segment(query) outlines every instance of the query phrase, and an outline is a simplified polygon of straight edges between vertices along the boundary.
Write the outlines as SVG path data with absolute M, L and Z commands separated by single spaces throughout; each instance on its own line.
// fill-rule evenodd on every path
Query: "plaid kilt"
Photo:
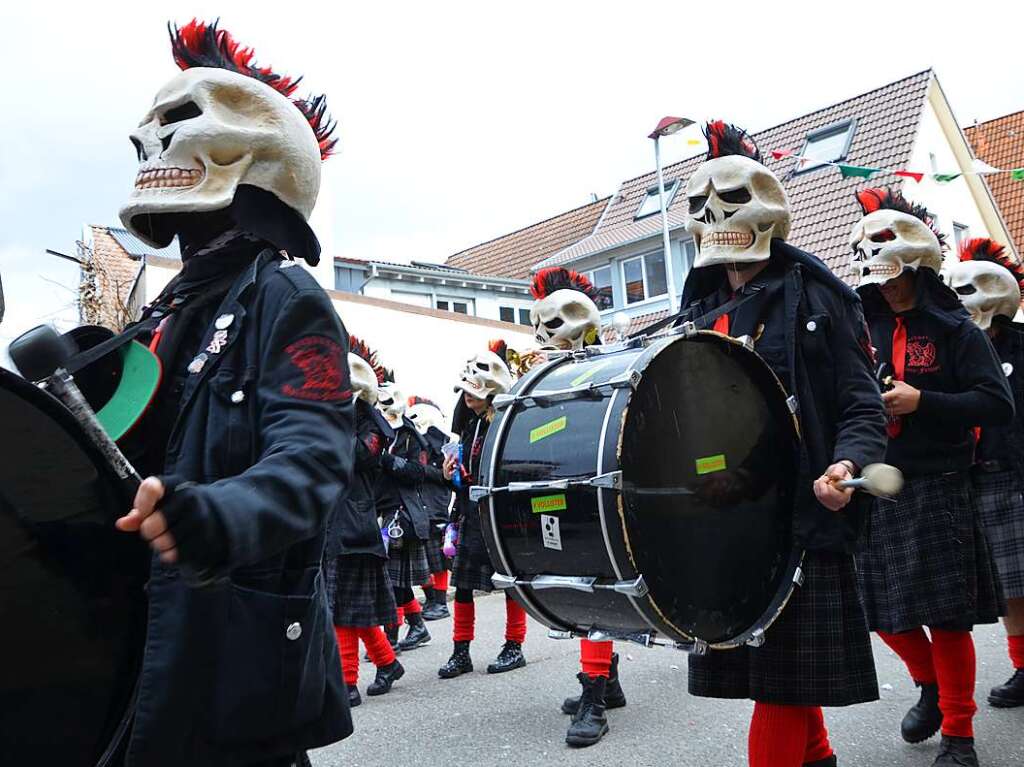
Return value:
M 909 479 L 896 500 L 877 499 L 872 509 L 869 532 L 865 549 L 857 554 L 858 584 L 870 630 L 892 633 L 904 632 L 921 626 L 932 626 L 954 630 L 966 630 L 977 624 L 995 622 L 1006 609 L 990 552 L 975 509 L 970 476 L 966 471 Z
M 327 599 L 332 612 L 333 623 L 338 626 L 361 628 L 395 624 L 397 620 L 396 604 L 390 579 L 383 560 L 372 554 L 354 554 L 327 558 L 325 565 L 325 574 L 327 581 Z
M 767 631 L 762 647 L 744 647 L 689 656 L 688 688 L 691 694 L 704 697 L 749 699 L 772 704 L 806 706 L 843 706 L 873 701 L 879 698 L 870 638 L 857 593 L 853 557 L 847 554 L 818 551 L 808 551 L 803 564 L 804 582 L 794 593 L 776 622 Z
M 393 586 L 399 588 L 410 588 L 423 585 L 429 581 L 431 572 L 429 567 L 423 542 L 411 535 L 405 535 L 401 540 L 401 547 L 396 551 L 393 544 L 389 551 L 389 559 L 387 565 L 387 571 Z
M 445 557 L 442 550 L 444 533 L 444 527 L 439 530 L 431 523 L 430 535 L 423 543 L 430 573 L 435 573 L 450 569 L 450 564 L 449 559 Z
M 460 525 L 459 538 L 452 566 L 451 584 L 457 589 L 469 589 L 490 592 L 494 587 L 491 577 L 495 571 L 492 565 L 487 551 L 479 521 L 475 520 L 469 521 L 467 516 Z
M 1024 597 L 1024 495 L 1022 482 L 1015 471 L 987 472 L 976 471 L 974 473 L 974 485 L 978 511 L 1006 599 Z

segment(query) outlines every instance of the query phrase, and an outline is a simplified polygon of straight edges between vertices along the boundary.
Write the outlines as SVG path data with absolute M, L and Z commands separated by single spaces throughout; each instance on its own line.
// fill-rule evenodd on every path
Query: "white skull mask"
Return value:
M 694 268 L 727 263 L 749 263 L 767 260 L 770 256 L 770 242 L 772 238 L 785 239 L 789 234 L 791 219 L 788 200 L 784 189 L 773 173 L 756 160 L 739 155 L 729 155 L 708 160 L 701 165 L 690 178 L 687 185 L 689 211 L 686 228 L 694 237 L 697 249 Z
M 881 209 L 864 216 L 854 228 L 849 241 L 854 252 L 854 266 L 861 286 L 872 284 L 882 284 L 901 275 L 905 269 L 930 268 L 938 274 L 942 264 L 941 248 L 938 239 L 929 226 L 913 215 L 890 209 Z
M 308 120 L 290 99 L 257 79 L 223 69 L 199 67 L 180 72 L 157 93 L 153 106 L 131 137 L 139 156 L 140 164 L 133 192 L 119 214 L 125 227 L 152 246 L 167 246 L 174 233 L 151 217 L 163 214 L 210 212 L 230 206 L 240 183 L 267 190 L 308 220 L 320 188 L 321 158 L 319 144 Z
M 378 383 L 376 375 L 372 367 L 359 355 L 348 353 L 348 359 L 350 374 L 351 388 L 356 397 L 365 401 L 371 405 L 376 404 L 378 397 Z
M 588 342 L 593 342 L 600 328 L 600 315 L 596 304 L 585 294 L 578 290 L 560 289 L 541 299 L 535 301 L 530 311 L 530 317 L 535 333 L 536 340 L 545 348 L 570 349 L 580 349 Z
M 957 292 L 963 305 L 969 311 L 974 322 L 985 331 L 989 328 L 995 315 L 1002 315 L 1012 319 L 1020 306 L 1021 292 L 1015 277 L 1004 267 L 988 261 L 971 261 L 956 262 L 947 272 L 946 280 L 952 289 Z
M 400 425 L 406 408 L 405 398 L 395 384 L 390 381 L 380 385 L 378 389 L 378 396 L 377 405 L 392 426 Z
M 486 351 L 477 354 L 468 361 L 455 390 L 462 390 L 479 399 L 485 399 L 496 394 L 508 392 L 512 385 L 512 377 L 508 367 L 498 355 L 490 351 Z
M 410 420 L 415 424 L 418 431 L 424 434 L 432 427 L 436 427 L 442 431 L 446 431 L 445 420 L 442 413 L 436 406 L 423 402 L 419 402 L 409 406 L 407 410 L 407 414 Z

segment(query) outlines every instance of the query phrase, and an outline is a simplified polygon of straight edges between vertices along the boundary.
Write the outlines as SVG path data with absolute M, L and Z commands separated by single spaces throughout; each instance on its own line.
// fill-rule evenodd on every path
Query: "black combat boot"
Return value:
M 988 698 L 989 704 L 994 707 L 1005 708 L 1010 708 L 1024 705 L 1024 668 L 1018 668 L 1007 682 L 991 689 Z
M 494 662 L 488 665 L 487 669 L 487 673 L 492 674 L 502 673 L 524 667 L 527 664 L 520 644 L 514 641 L 506 641 Z
M 612 709 L 624 707 L 627 702 L 619 681 L 618 669 L 619 657 L 618 653 L 613 653 L 612 658 L 610 672 L 605 690 L 605 709 Z M 562 712 L 573 716 L 579 708 L 580 697 L 565 698 L 561 708 Z
M 447 593 L 433 588 L 428 591 L 428 600 L 423 609 L 423 618 L 428 621 L 445 619 L 451 616 L 447 605 Z
M 360 705 L 362 701 L 357 685 L 348 685 L 348 696 L 350 709 Z
M 405 616 L 409 626 L 407 634 L 398 644 L 399 649 L 404 652 L 429 644 L 431 637 L 425 626 L 421 613 L 412 613 Z
M 387 666 L 377 668 L 376 674 L 374 682 L 369 685 L 366 691 L 368 696 L 375 696 L 387 694 L 391 689 L 392 685 L 404 675 L 405 669 L 397 659 Z
M 440 668 L 438 672 L 439 677 L 446 679 L 453 678 L 463 674 L 473 672 L 473 666 L 470 655 L 470 641 L 455 641 L 453 653 L 445 665 Z
M 958 737 L 942 735 L 940 745 L 939 754 L 933 763 L 933 767 L 979 767 L 978 759 L 975 751 L 973 738 Z
M 396 625 L 394 626 L 386 626 L 384 632 L 394 652 L 397 654 L 401 654 L 401 648 L 399 640 L 399 632 L 400 626 Z M 366 659 L 369 659 L 368 654 Z
M 938 704 L 939 696 L 938 685 L 934 683 L 917 683 L 921 690 L 919 701 L 908 710 L 901 723 L 901 731 L 903 739 L 909 743 L 919 743 L 933 736 L 940 728 L 943 720 L 943 716 Z
M 592 678 L 581 672 L 577 676 L 583 688 L 577 712 L 573 717 L 566 736 L 566 744 L 575 747 L 586 747 L 597 743 L 609 730 L 605 710 L 605 692 L 607 679 L 603 677 Z
M 804 763 L 803 767 L 837 767 L 837 757 L 833 754 L 823 759 L 808 763 Z

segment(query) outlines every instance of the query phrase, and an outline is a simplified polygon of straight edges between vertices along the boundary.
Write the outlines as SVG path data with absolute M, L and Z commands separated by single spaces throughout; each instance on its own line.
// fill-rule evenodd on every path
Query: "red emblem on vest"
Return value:
M 284 394 L 295 398 L 320 401 L 340 401 L 349 399 L 352 395 L 345 372 L 342 349 L 338 344 L 324 337 L 310 336 L 296 341 L 285 348 L 285 352 L 290 356 L 292 364 L 302 372 L 304 380 L 300 386 L 286 384 L 281 388 Z
M 913 368 L 921 372 L 934 372 L 936 359 L 936 347 L 932 340 L 924 336 L 920 336 L 909 339 L 906 348 L 906 360 L 908 368 Z

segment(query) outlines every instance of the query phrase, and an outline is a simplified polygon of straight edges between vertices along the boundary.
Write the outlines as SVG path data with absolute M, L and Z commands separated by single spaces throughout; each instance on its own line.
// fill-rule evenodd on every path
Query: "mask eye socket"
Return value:
M 891 229 L 887 229 L 870 236 L 869 239 L 873 242 L 879 243 L 891 241 L 897 239 L 895 234 Z
M 194 102 L 190 101 L 169 109 L 159 116 L 161 125 L 168 125 L 197 117 L 202 114 L 202 110 Z
M 544 323 L 545 327 L 551 330 L 554 330 L 562 326 L 564 322 L 561 318 L 555 317 L 550 320 Z
M 139 162 L 141 162 L 148 159 L 145 154 L 141 141 L 135 137 L 131 137 L 131 141 L 137 153 L 137 157 Z
M 705 195 L 701 195 L 688 198 L 689 204 L 689 210 L 690 214 L 695 214 L 704 208 L 709 197 Z
M 745 186 L 740 188 L 719 193 L 719 198 L 724 202 L 731 204 L 745 204 L 751 200 L 751 195 L 749 191 Z
M 969 284 L 962 285 L 955 288 L 955 291 L 960 295 L 971 295 L 976 293 L 977 289 L 972 284 L 968 283 Z
M 476 362 L 476 366 L 480 371 L 487 372 L 489 371 L 489 367 L 487 363 L 481 362 Z

